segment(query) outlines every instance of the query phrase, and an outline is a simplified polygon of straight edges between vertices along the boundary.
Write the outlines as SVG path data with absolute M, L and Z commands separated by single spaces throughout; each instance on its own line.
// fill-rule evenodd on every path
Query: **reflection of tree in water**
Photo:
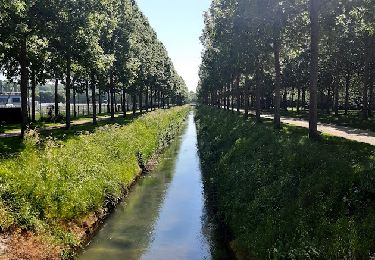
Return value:
M 215 211 L 214 207 L 212 207 L 212 201 L 210 202 L 208 198 L 204 186 L 204 203 L 202 219 L 202 233 L 206 238 L 209 244 L 210 248 L 210 252 L 213 259 L 235 259 L 229 247 L 230 238 L 230 234 L 227 232 L 227 228 L 221 223 Z

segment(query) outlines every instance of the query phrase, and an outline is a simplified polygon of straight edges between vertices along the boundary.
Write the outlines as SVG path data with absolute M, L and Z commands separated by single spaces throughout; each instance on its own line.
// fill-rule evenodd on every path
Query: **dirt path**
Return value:
M 327 134 L 338 137 L 344 138 L 350 140 L 369 144 L 375 146 L 375 132 L 363 130 L 331 124 L 318 123 L 318 131 Z M 305 120 L 285 117 L 281 117 L 282 123 L 287 124 L 293 125 L 305 128 L 309 128 L 309 122 Z M 273 115 L 269 114 L 264 114 L 260 117 L 273 120 Z M 250 111 L 250 113 L 255 115 L 255 111 Z M 244 109 L 240 111 L 244 114 Z

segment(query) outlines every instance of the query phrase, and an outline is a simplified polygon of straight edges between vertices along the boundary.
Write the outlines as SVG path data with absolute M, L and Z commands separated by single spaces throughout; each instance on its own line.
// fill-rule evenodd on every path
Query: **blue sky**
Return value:
M 211 0 L 137 0 L 138 5 L 142 11 L 148 18 L 151 25 L 156 32 L 159 38 L 166 47 L 168 53 L 172 60 L 178 73 L 183 77 L 190 90 L 195 90 L 198 82 L 198 71 L 201 60 L 201 52 L 202 48 L 199 39 L 204 26 L 203 19 L 203 13 L 208 10 Z

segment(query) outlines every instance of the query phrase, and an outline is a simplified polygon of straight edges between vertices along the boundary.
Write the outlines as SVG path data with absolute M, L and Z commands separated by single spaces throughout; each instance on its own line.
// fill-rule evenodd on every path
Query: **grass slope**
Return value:
M 0 166 L 0 229 L 4 231 L 17 229 L 28 230 L 37 234 L 49 233 L 56 243 L 71 246 L 79 243 L 67 226 L 72 222 L 78 222 L 90 213 L 101 210 L 105 204 L 116 202 L 140 172 L 140 165 L 144 165 L 154 154 L 162 150 L 179 130 L 189 111 L 189 107 L 179 107 L 166 110 L 161 110 L 143 115 L 131 123 L 125 126 L 113 125 L 102 126 L 93 133 L 88 132 L 63 142 L 50 138 L 42 139 L 37 132 L 31 131 L 27 135 L 24 149 L 20 154 L 1 161 Z
M 197 113 L 198 137 L 206 190 L 219 218 L 227 225 L 233 236 L 232 247 L 244 258 L 264 259 L 269 258 L 289 258 L 294 259 L 317 258 L 368 258 L 375 254 L 375 148 L 368 145 L 326 136 L 320 142 L 312 142 L 307 137 L 307 130 L 291 126 L 285 126 L 279 131 L 274 131 L 269 120 L 257 125 L 253 119 L 246 120 L 242 117 L 230 112 L 201 106 Z

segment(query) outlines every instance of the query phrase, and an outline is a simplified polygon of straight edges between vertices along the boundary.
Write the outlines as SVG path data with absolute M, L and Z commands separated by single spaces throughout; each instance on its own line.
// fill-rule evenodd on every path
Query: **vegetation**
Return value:
M 35 102 L 31 102 L 31 120 L 28 119 L 28 84 L 31 89 L 31 100 L 36 100 L 37 95 L 36 90 L 38 84 L 48 82 L 54 84 L 55 116 L 60 113 L 58 103 L 64 101 L 59 94 L 59 83 L 64 82 L 66 106 L 64 113 L 66 120 L 66 127 L 70 128 L 71 114 L 76 115 L 75 107 L 77 93 L 84 93 L 88 107 L 92 107 L 93 124 L 96 124 L 96 114 L 101 112 L 101 105 L 106 97 L 112 120 L 119 104 L 124 115 L 129 106 L 129 99 L 131 99 L 134 113 L 137 109 L 146 111 L 155 107 L 167 107 L 171 104 L 182 104 L 187 96 L 187 89 L 183 80 L 176 72 L 164 46 L 157 38 L 156 34 L 133 0 L 78 0 L 61 1 L 57 0 L 27 1 L 22 0 L 12 1 L 0 1 L 0 68 L 10 81 L 19 81 L 21 95 L 23 120 L 22 125 L 22 133 L 26 130 L 29 121 L 35 121 Z M 71 111 L 71 101 L 74 105 L 73 111 Z
M 274 131 L 271 120 L 258 125 L 254 117 L 246 120 L 242 117 L 224 110 L 217 110 L 207 107 L 199 107 L 197 114 L 199 149 L 202 161 L 205 186 L 208 197 L 218 216 L 228 227 L 233 236 L 231 246 L 242 256 L 259 259 L 276 259 L 280 258 L 297 259 L 343 259 L 347 258 L 364 259 L 373 257 L 375 253 L 375 235 L 371 230 L 375 229 L 374 196 L 375 149 L 371 146 L 324 135 L 320 141 L 311 141 L 306 137 L 307 129 L 284 125 L 280 131 Z
M 256 109 L 258 121 L 260 118 L 260 110 L 272 108 L 275 112 L 274 126 L 278 129 L 280 125 L 280 108 L 294 106 L 299 111 L 309 107 L 310 136 L 315 138 L 317 134 L 317 108 L 337 114 L 344 109 L 346 115 L 350 109 L 362 110 L 361 117 L 365 120 L 372 116 L 375 108 L 374 81 L 375 55 L 373 46 L 375 38 L 375 19 L 372 0 L 350 0 L 338 1 L 304 0 L 293 1 L 281 0 L 264 1 L 256 0 L 214 0 L 205 16 L 205 29 L 201 39 L 205 47 L 200 73 L 199 97 L 202 103 L 236 109 L 244 108 L 247 114 L 250 108 Z
M 341 113 L 337 115 L 334 113 L 319 113 L 318 118 L 319 122 L 328 124 L 332 124 L 359 129 L 375 132 L 375 118 L 372 117 L 366 120 L 363 119 L 358 111 L 349 110 L 347 115 Z M 281 115 L 288 117 L 304 119 L 308 119 L 308 113 L 304 111 L 299 112 L 295 111 L 281 111 Z
M 71 227 L 71 223 L 82 225 L 81 221 L 89 214 L 102 210 L 104 206 L 116 203 L 123 195 L 139 174 L 140 170 L 152 156 L 161 151 L 170 141 L 179 130 L 189 111 L 189 107 L 178 107 L 168 110 L 159 110 L 142 116 L 126 126 L 108 125 L 99 128 L 93 133 L 88 132 L 63 142 L 53 138 L 41 138 L 39 133 L 31 130 L 26 134 L 25 148 L 20 154 L 2 161 L 0 167 L 0 213 L 1 217 L 0 226 L 1 231 L 11 231 L 17 228 L 31 231 L 37 234 L 50 234 L 57 243 L 65 248 L 75 246 L 80 242 Z

